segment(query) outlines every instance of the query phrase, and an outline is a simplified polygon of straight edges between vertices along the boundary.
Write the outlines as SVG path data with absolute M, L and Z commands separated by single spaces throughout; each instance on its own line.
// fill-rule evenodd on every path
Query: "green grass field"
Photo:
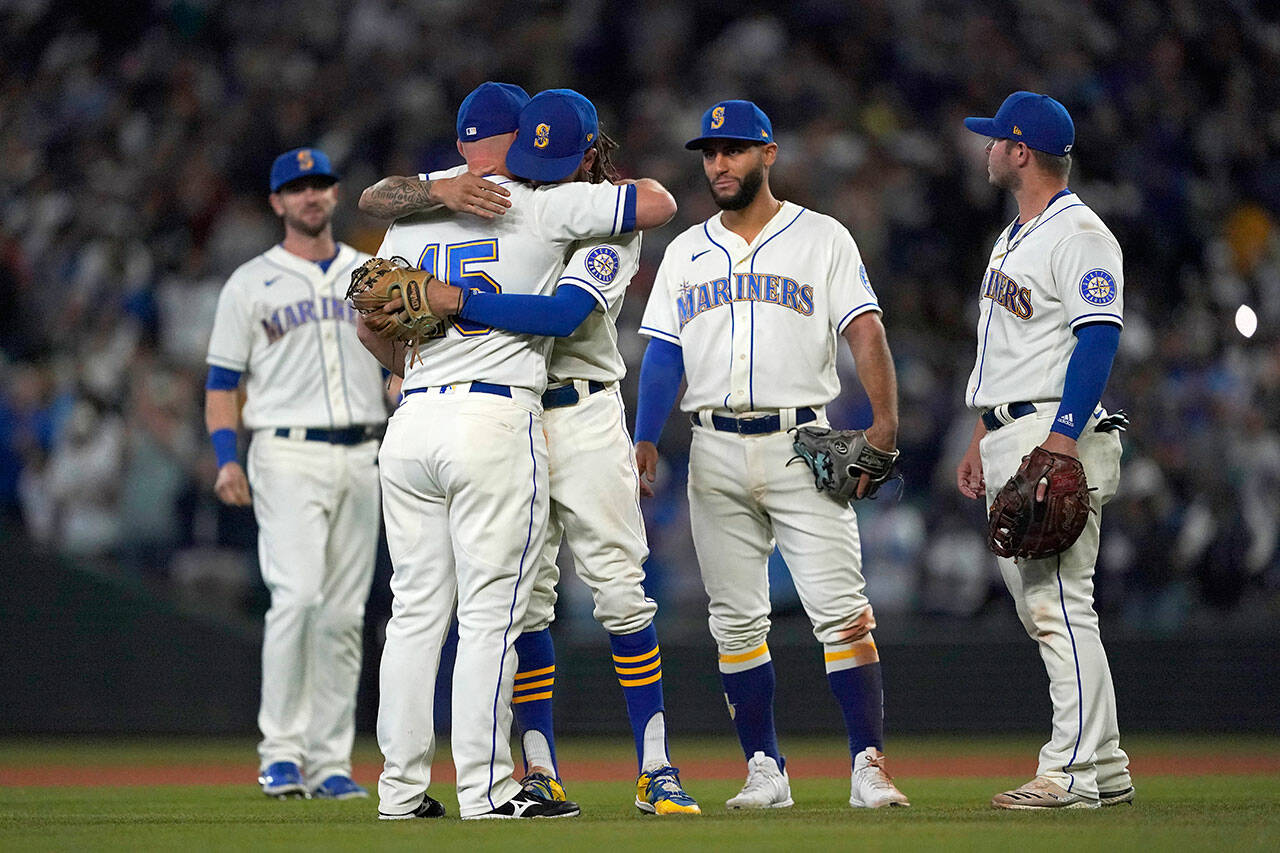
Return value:
M 334 850 L 462 849 L 471 850 L 779 850 L 834 849 L 1022 850 L 1050 844 L 1059 849 L 1129 850 L 1274 850 L 1280 848 L 1280 773 L 1257 771 L 1257 765 L 1280 767 L 1280 739 L 1213 739 L 1135 738 L 1129 744 L 1139 796 L 1137 805 L 1057 813 L 1014 813 L 991 810 L 986 803 L 993 792 L 1027 780 L 1034 770 L 1035 740 L 902 739 L 891 744 L 890 755 L 906 764 L 952 760 L 972 769 L 976 757 L 1007 767 L 1013 757 L 1025 758 L 1028 771 L 1022 775 L 895 775 L 912 802 L 911 809 L 868 811 L 848 808 L 848 778 L 793 778 L 794 808 L 763 813 L 727 813 L 721 804 L 741 786 L 740 777 L 710 778 L 686 768 L 682 775 L 687 789 L 704 804 L 701 817 L 662 818 L 640 815 L 631 804 L 632 780 L 575 782 L 571 772 L 628 760 L 627 743 L 578 741 L 561 744 L 561 763 L 570 795 L 582 805 L 582 817 L 555 821 L 463 823 L 452 817 L 437 821 L 377 822 L 375 801 L 273 801 L 262 796 L 252 784 L 254 758 L 252 741 L 0 741 L 0 850 L 277 849 Z M 102 768 L 104 782 L 113 768 L 190 768 L 191 785 L 45 787 L 14 785 L 26 769 L 52 765 Z M 735 747 L 728 739 L 674 744 L 673 753 L 688 768 L 718 768 Z M 792 766 L 840 752 L 839 741 L 801 741 L 786 745 Z M 357 780 L 370 785 L 378 757 L 373 745 L 362 741 L 356 752 Z M 199 784 L 201 775 L 224 777 L 243 768 L 245 784 Z M 434 783 L 431 791 L 457 816 L 451 784 Z M 1167 772 L 1143 774 L 1143 762 Z M 1255 765 L 1252 773 L 1237 772 L 1242 762 Z M 448 766 L 447 754 L 436 765 Z

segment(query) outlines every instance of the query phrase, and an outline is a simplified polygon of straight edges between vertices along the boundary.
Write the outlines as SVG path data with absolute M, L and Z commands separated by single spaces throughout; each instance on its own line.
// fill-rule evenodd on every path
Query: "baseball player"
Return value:
M 358 343 L 354 312 L 344 300 L 352 269 L 369 257 L 333 239 L 330 220 L 337 202 L 337 176 L 324 152 L 304 147 L 279 155 L 270 170 L 270 204 L 286 228 L 283 242 L 240 266 L 221 291 L 208 351 L 206 420 L 219 465 L 214 491 L 225 504 L 253 505 L 258 524 L 261 574 L 272 596 L 263 635 L 263 678 L 259 723 L 263 738 L 259 746 L 262 791 L 270 796 L 307 795 L 344 799 L 368 794 L 349 777 L 357 683 L 361 665 L 364 605 L 371 585 L 378 531 L 379 490 L 376 454 L 386 415 L 379 364 Z M 248 478 L 237 459 L 236 430 L 241 419 L 236 390 L 247 372 L 244 426 L 253 431 Z
M 380 456 L 395 600 L 382 661 L 378 736 L 386 761 L 379 785 L 381 818 L 437 817 L 444 809 L 426 793 L 434 744 L 432 686 L 456 595 L 459 636 L 453 693 L 453 752 L 463 819 L 576 816 L 577 804 L 535 796 L 515 782 L 508 742 L 516 658 L 514 643 L 521 632 L 546 534 L 548 503 L 548 459 L 541 415 L 549 338 L 511 333 L 457 315 L 444 335 L 426 342 L 419 357 L 404 364 L 397 351 L 364 336 L 380 359 L 404 374 L 404 402 L 393 417 Z M 519 121 L 517 88 L 486 83 L 464 101 L 458 117 L 459 148 L 471 172 L 490 177 L 510 194 L 510 209 L 490 220 L 428 212 L 396 221 L 388 231 L 379 255 L 401 255 L 478 298 L 487 293 L 550 294 L 569 250 L 576 240 L 619 235 L 670 219 L 675 203 L 660 186 L 573 183 L 535 188 L 513 180 L 504 163 Z M 594 161 L 594 108 L 578 94 L 563 90 L 540 95 L 544 115 L 525 145 L 548 168 L 578 171 Z
M 542 396 L 543 424 L 549 448 L 550 532 L 537 564 L 537 578 L 523 633 L 516 642 L 518 661 L 513 702 L 514 719 L 520 730 L 526 774 L 521 783 L 525 790 L 548 800 L 566 800 L 556 764 L 552 709 L 556 659 L 549 627 L 553 620 L 559 571 L 556 559 L 563 534 L 573 551 L 577 573 L 592 591 L 596 617 L 609 633 L 615 670 L 626 701 L 638 755 L 637 808 L 653 814 L 698 814 L 699 806 L 683 789 L 667 755 L 659 642 L 653 622 L 657 604 L 646 596 L 642 584 L 648 549 L 638 498 L 639 488 L 619 385 L 626 367 L 617 347 L 616 321 L 628 283 L 638 269 L 641 237 L 636 233 L 579 246 L 560 275 L 553 297 L 474 293 L 466 302 L 461 318 L 510 331 L 556 337 L 548 362 L 548 388 Z M 556 165 L 541 156 L 543 150 L 519 140 L 537 140 L 537 126 L 550 117 L 543 106 L 556 103 L 540 94 L 521 115 L 521 130 L 507 156 L 507 166 L 515 176 L 542 183 L 609 177 L 608 153 L 612 145 L 594 123 L 596 162 L 604 166 L 590 174 L 577 163 Z M 431 202 L 401 179 L 389 178 L 370 188 L 360 205 L 369 212 L 400 217 L 420 211 Z M 377 193 L 394 186 L 396 198 L 380 199 Z
M 677 236 L 667 247 L 639 331 L 651 338 L 642 365 L 636 429 L 636 455 L 645 491 L 654 480 L 658 459 L 656 444 L 684 376 L 689 383 L 681 405 L 694 421 L 689 477 L 691 528 L 704 584 L 710 599 L 710 630 L 717 644 L 724 692 L 748 763 L 747 784 L 727 804 L 730 809 L 783 808 L 793 804 L 773 721 L 774 672 L 766 640 L 770 626 L 767 563 L 775 542 L 785 559 L 824 653 L 827 676 L 847 723 L 852 761 L 851 806 L 909 805 L 884 769 L 881 676 L 871 607 L 864 595 L 857 525 L 853 511 L 818 492 L 807 466 L 787 466 L 794 454 L 788 429 L 808 423 L 826 424 L 824 406 L 837 395 L 836 348 L 841 337 L 849 345 L 875 417 L 865 436 L 875 448 L 894 450 L 897 430 L 896 380 L 877 302 L 853 239 L 837 220 L 773 197 L 767 178 L 778 153 L 768 117 L 751 101 L 733 100 L 717 103 L 703 115 L 701 135 L 685 147 L 701 151 L 704 171 L 720 213 Z
M 1093 573 L 1098 552 L 1101 509 L 1118 487 L 1123 414 L 1109 417 L 1099 404 L 1117 348 L 1123 315 L 1121 247 L 1101 220 L 1067 185 L 1075 127 L 1066 109 L 1051 97 L 1023 91 L 1010 95 L 993 118 L 965 118 L 967 129 L 991 138 L 986 148 L 990 183 L 1013 194 L 1019 215 L 998 237 L 980 287 L 977 358 L 966 389 L 966 404 L 979 413 L 970 445 L 957 469 L 957 487 L 966 497 L 993 500 L 995 491 L 1019 468 L 1022 457 L 1037 446 L 1078 458 L 1085 468 L 1093 510 L 1082 535 L 1068 551 L 1047 559 L 997 561 L 1025 629 L 1038 643 L 1048 673 L 1054 714 L 1052 738 L 1041 750 L 1036 778 L 1017 789 L 995 795 L 992 805 L 1011 809 L 1089 808 L 1132 802 L 1134 793 L 1125 752 L 1120 749 L 1114 690 L 1093 604 Z

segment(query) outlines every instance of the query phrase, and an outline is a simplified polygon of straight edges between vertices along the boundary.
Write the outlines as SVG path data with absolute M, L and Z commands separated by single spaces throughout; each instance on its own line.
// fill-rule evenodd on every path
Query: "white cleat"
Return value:
M 729 810 L 751 809 L 782 808 L 793 806 L 788 776 L 778 765 L 776 761 L 758 750 L 748 761 L 748 775 L 744 786 L 738 794 L 725 803 Z
M 905 807 L 910 805 L 907 797 L 899 791 L 884 766 L 884 755 L 873 747 L 869 747 L 855 757 L 851 780 L 850 806 L 860 808 Z
M 1099 808 L 1101 804 L 1098 799 L 1091 799 L 1068 791 L 1050 779 L 1039 776 L 1016 789 L 999 793 L 993 797 L 991 803 L 994 808 L 1021 810 L 1073 809 L 1088 809 Z

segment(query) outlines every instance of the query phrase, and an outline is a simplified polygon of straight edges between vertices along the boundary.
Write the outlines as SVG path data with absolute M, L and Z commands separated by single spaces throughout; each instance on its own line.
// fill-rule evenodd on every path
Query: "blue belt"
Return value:
M 469 391 L 474 392 L 484 393 L 511 398 L 512 394 L 510 386 L 473 381 L 469 385 Z M 403 391 L 404 396 L 416 393 L 424 393 L 433 390 L 432 388 L 416 388 Z M 445 393 L 450 386 L 441 386 L 438 393 Z
M 1028 402 L 1016 402 L 1007 405 L 1009 415 L 1013 420 L 1037 411 L 1036 406 Z M 1005 425 L 996 415 L 993 409 L 982 412 L 981 418 L 984 425 L 988 431 L 994 431 Z
M 367 426 L 361 425 L 340 429 L 306 428 L 303 432 L 301 440 L 321 442 L 339 445 L 356 445 L 381 437 L 382 429 L 378 426 Z M 283 427 L 276 429 L 274 433 L 276 437 L 291 438 L 292 428 Z
M 582 397 L 574 385 L 570 384 L 565 386 L 549 389 L 543 393 L 541 400 L 544 409 L 551 409 L 576 405 Z M 588 383 L 588 393 L 593 394 L 605 390 L 607 386 L 601 382 L 592 380 Z
M 767 434 L 781 430 L 781 419 L 779 415 L 750 416 L 739 418 L 712 414 L 712 426 L 715 430 L 746 435 Z M 796 408 L 795 424 L 800 425 L 816 420 L 817 416 L 813 409 L 806 407 Z M 696 426 L 702 425 L 697 413 L 691 413 L 691 421 Z

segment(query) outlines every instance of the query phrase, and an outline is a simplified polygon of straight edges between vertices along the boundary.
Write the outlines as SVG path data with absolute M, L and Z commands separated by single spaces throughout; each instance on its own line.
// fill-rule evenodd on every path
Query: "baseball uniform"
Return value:
M 550 339 L 506 332 L 455 318 L 442 336 L 427 341 L 405 368 L 404 401 L 392 418 L 380 454 L 386 527 L 394 568 L 392 587 L 395 599 L 382 660 L 378 736 L 386 761 L 379 784 L 380 812 L 389 815 L 412 813 L 424 800 L 434 748 L 432 687 L 456 595 L 459 639 L 453 686 L 452 743 L 462 817 L 483 817 L 519 794 L 509 747 L 515 656 L 513 645 L 522 628 L 534 580 L 534 566 L 545 540 L 548 508 L 548 456 L 541 415 Z M 494 221 L 429 213 L 399 220 L 390 228 L 378 254 L 397 255 L 459 287 L 506 293 L 549 294 L 574 240 L 627 233 L 634 225 L 635 193 L 631 186 L 569 184 L 533 189 L 519 182 L 492 177 L 511 192 L 512 209 Z
M 361 665 L 363 614 L 374 568 L 379 506 L 377 439 L 386 417 L 380 368 L 356 338 L 355 313 L 344 301 L 351 271 L 368 257 L 343 244 L 326 269 L 276 246 L 242 265 L 230 277 L 221 292 L 206 361 L 215 368 L 248 374 L 242 421 L 254 434 L 248 457 L 248 473 L 259 530 L 259 558 L 263 579 L 272 595 L 265 621 L 259 752 L 263 768 L 282 761 L 298 764 L 312 787 L 333 775 L 349 777 L 357 683 Z
M 982 414 L 988 431 L 980 446 L 989 507 L 1001 485 L 1019 468 L 1022 457 L 1046 438 L 1058 413 L 1069 359 L 1077 342 L 1072 330 L 1089 323 L 1123 324 L 1123 280 L 1121 248 L 1098 216 L 1073 193 L 1066 191 L 1012 236 L 1012 222 L 995 244 L 980 288 L 977 355 L 966 392 L 967 405 Z M 1093 574 L 1098 552 L 1101 511 L 1118 486 L 1121 446 L 1117 431 L 1097 431 L 1108 415 L 1099 405 L 1084 425 L 1076 446 L 1091 490 L 1092 509 L 1083 534 L 1068 551 L 1044 560 L 997 560 L 1026 631 L 1038 642 L 1049 676 L 1054 712 L 1053 736 L 1041 751 L 1037 775 L 1057 780 L 1068 791 L 1089 798 L 1130 787 L 1127 755 L 1120 749 L 1114 690 L 1093 604 Z
M 978 351 L 966 391 L 966 405 L 979 412 L 984 432 L 974 427 L 989 507 L 1026 454 L 1052 436 L 1057 445 L 1070 438 L 1086 474 L 1092 508 L 1083 531 L 1072 547 L 1047 559 L 999 559 L 999 567 L 1027 633 L 1038 642 L 1049 679 L 1053 713 L 1052 739 L 1041 749 L 1036 779 L 1018 789 L 997 794 L 991 803 L 998 808 L 1094 808 L 1133 800 L 1127 756 L 1120 747 L 1114 690 L 1093 604 L 1093 576 L 1098 553 L 1101 512 L 1118 487 L 1123 415 L 1109 417 L 1099 404 L 1123 323 L 1123 276 L 1121 247 L 1099 217 L 1065 184 L 1076 131 L 1065 106 L 1045 95 L 1018 91 L 1007 98 L 994 118 L 965 118 L 965 127 L 988 137 L 988 171 L 993 183 L 1013 191 L 1021 215 L 1000 232 L 979 289 Z M 1058 190 L 1035 216 L 1027 217 L 1029 203 L 1041 204 L 1032 193 Z M 961 466 L 961 490 L 972 477 L 972 446 Z M 1047 171 L 1041 159 L 1027 158 L 1022 147 L 1058 158 Z M 1014 169 L 1024 170 L 1016 181 L 1009 176 Z

